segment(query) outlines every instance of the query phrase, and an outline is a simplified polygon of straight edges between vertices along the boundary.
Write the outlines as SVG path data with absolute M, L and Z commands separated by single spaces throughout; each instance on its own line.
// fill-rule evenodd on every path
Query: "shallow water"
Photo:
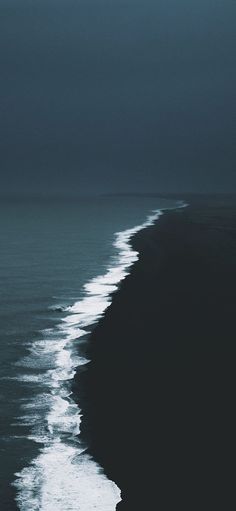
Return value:
M 85 446 L 80 444 L 79 437 L 81 418 L 80 409 L 71 398 L 70 384 L 77 366 L 87 363 L 83 348 L 88 332 L 110 304 L 112 294 L 138 256 L 129 246 L 130 237 L 138 230 L 155 221 L 160 213 L 159 208 L 172 207 L 175 203 L 154 198 L 130 197 L 116 198 L 107 197 L 73 200 L 2 201 L 1 207 L 1 247 L 0 274 L 2 283 L 1 316 L 1 391 L 2 419 L 1 423 L 2 445 L 0 466 L 3 510 L 41 510 L 46 511 L 79 509 L 86 511 L 94 508 L 113 511 L 120 498 L 120 492 L 115 484 L 107 479 L 101 468 L 84 452 Z

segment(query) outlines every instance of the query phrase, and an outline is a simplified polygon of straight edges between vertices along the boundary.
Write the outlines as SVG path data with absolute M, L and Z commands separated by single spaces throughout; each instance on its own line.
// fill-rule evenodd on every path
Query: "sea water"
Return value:
M 177 206 L 175 202 L 153 197 L 130 196 L 116 197 L 107 196 L 73 199 L 2 199 L 0 207 L 1 245 L 0 266 L 1 288 L 0 364 L 1 374 L 1 459 L 0 463 L 1 511 L 38 511 L 60 511 L 89 510 L 114 511 L 120 499 L 120 491 L 115 482 L 109 480 L 99 465 L 86 452 L 86 448 L 80 440 L 81 410 L 72 398 L 71 385 L 77 367 L 88 363 L 84 348 L 89 333 L 111 302 L 113 294 L 139 256 L 131 247 L 130 240 L 135 233 L 153 223 L 162 214 L 164 209 Z

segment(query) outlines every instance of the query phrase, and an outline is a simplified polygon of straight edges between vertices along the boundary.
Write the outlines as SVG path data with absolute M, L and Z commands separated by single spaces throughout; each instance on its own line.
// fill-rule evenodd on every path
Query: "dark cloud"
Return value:
M 64 191 L 68 192 L 144 190 L 231 190 L 236 188 L 235 120 L 236 116 L 235 101 L 236 79 L 235 56 L 235 37 L 236 5 L 234 0 L 145 0 L 37 0 L 0 0 L 0 45 L 1 93 L 0 144 L 1 184 L 2 192 Z

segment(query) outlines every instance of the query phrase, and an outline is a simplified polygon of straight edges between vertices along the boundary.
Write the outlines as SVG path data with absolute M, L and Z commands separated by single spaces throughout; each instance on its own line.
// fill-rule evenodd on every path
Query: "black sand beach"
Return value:
M 83 388 L 83 434 L 94 457 L 122 490 L 122 501 L 118 506 L 119 511 L 152 510 L 189 510 L 235 509 L 234 472 L 231 466 L 235 464 L 233 449 L 235 430 L 233 422 L 235 403 L 235 362 L 236 246 L 236 201 L 234 197 L 185 197 L 190 204 L 188 208 L 166 212 L 153 226 L 135 235 L 131 244 L 140 252 L 140 258 L 113 298 L 112 304 L 91 335 L 89 345 L 90 363 L 87 370 L 78 374 L 75 385 L 79 385 L 80 402 Z

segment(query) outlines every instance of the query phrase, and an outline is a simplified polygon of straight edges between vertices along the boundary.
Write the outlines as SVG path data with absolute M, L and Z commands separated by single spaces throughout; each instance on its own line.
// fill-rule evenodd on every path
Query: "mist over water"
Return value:
M 4 299 L 1 309 L 2 316 L 1 347 L 2 355 L 1 380 L 3 392 L 10 397 L 4 408 L 5 422 L 3 426 L 4 447 L 1 468 L 3 486 L 8 489 L 4 492 L 3 509 L 7 509 L 11 499 L 16 498 L 18 510 L 33 510 L 52 511 L 56 505 L 59 510 L 90 509 L 96 504 L 99 509 L 113 511 L 120 498 L 120 492 L 115 483 L 108 480 L 101 468 L 84 452 L 85 448 L 80 442 L 81 411 L 72 399 L 70 385 L 77 367 L 87 363 L 84 347 L 88 332 L 110 304 L 112 292 L 116 290 L 118 283 L 123 279 L 138 256 L 129 246 L 129 239 L 138 230 L 152 223 L 159 215 L 158 208 L 173 206 L 173 202 L 150 198 L 105 198 L 75 202 L 39 201 L 34 204 L 28 202 L 6 202 L 1 205 L 1 223 L 4 249 L 1 256 L 1 270 L 5 280 Z
M 189 191 L 230 191 L 236 187 L 235 166 L 235 90 L 236 84 L 235 49 L 235 30 L 236 4 L 234 0 L 145 0 L 38 0 L 0 0 L 0 47 L 4 49 L 0 54 L 1 77 L 0 89 L 2 104 L 0 121 L 1 173 L 1 193 L 55 193 L 62 194 L 134 191 L 176 192 Z

